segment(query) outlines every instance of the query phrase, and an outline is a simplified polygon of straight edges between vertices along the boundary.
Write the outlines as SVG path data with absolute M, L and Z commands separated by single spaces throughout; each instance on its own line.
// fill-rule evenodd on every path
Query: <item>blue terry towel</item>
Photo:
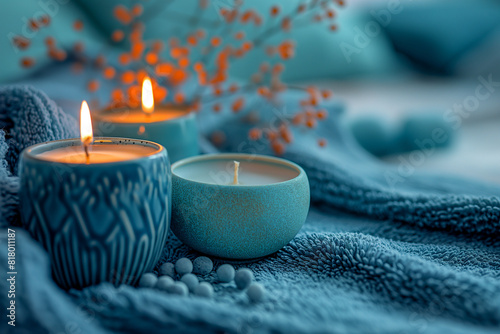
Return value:
M 17 228 L 18 297 L 17 328 L 43 333 L 54 332 L 108 333 L 112 332 L 145 333 L 162 331 L 177 333 L 498 333 L 500 329 L 500 278 L 499 187 L 447 176 L 423 174 L 414 170 L 411 163 L 390 167 L 376 161 L 359 149 L 340 125 L 342 109 L 337 103 L 327 106 L 330 118 L 313 132 L 296 131 L 294 143 L 284 156 L 301 164 L 309 175 L 313 205 L 305 226 L 293 241 L 279 252 L 258 261 L 234 264 L 251 268 L 268 291 L 266 300 L 253 305 L 234 287 L 215 283 L 216 294 L 214 300 L 168 295 L 155 290 L 105 284 L 67 293 L 58 288 L 52 281 L 46 254 L 25 232 Z M 5 192 L 6 179 L 14 188 L 18 149 L 31 143 L 74 135 L 67 118 L 41 93 L 28 88 L 0 90 L 0 119 L 9 137 L 0 140 L 2 167 L 0 171 L 0 201 L 9 203 L 10 207 L 2 209 L 10 223 L 16 223 L 15 192 Z M 207 114 L 200 115 L 202 132 L 207 137 L 217 129 L 225 130 L 227 141 L 217 149 L 204 140 L 204 151 L 225 150 L 267 153 L 267 145 L 246 140 L 247 123 L 235 121 L 232 116 L 217 117 Z M 159 264 L 185 256 L 193 258 L 198 255 L 170 235 Z M 19 99 L 46 101 L 31 104 L 22 112 L 6 102 Z M 51 133 L 51 136 L 26 139 L 26 129 L 37 129 L 37 133 Z M 6 247 L 1 247 L 0 269 L 6 273 Z M 318 137 L 325 137 L 330 142 L 326 148 L 319 148 L 316 143 Z M 271 106 L 261 105 L 266 115 L 276 115 Z M 292 92 L 286 95 L 287 104 L 299 97 Z M 214 273 L 202 278 L 214 282 Z M 0 284 L 3 292 L 7 289 L 3 278 Z M 19 117 L 22 113 L 39 116 Z M 7 294 L 1 293 L 2 306 Z M 3 319 L 0 329 L 7 327 Z M 6 238 L 3 228 L 0 238 Z

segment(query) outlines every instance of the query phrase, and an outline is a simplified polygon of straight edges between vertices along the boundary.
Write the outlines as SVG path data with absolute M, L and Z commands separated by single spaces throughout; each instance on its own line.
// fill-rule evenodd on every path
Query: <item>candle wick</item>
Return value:
M 239 183 L 238 176 L 239 178 L 239 168 L 240 162 L 236 161 L 234 161 L 234 172 L 233 183 L 234 185 L 238 185 Z
M 83 146 L 86 158 L 86 163 L 88 164 L 90 163 L 89 146 L 90 143 L 92 139 L 91 137 L 85 137 L 83 142 Z

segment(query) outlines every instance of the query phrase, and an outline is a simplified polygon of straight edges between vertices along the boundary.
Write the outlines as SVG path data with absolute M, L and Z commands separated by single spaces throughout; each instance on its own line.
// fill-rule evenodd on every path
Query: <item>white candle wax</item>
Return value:
M 147 146 L 128 144 L 129 145 L 109 144 L 99 144 L 97 145 L 90 145 L 89 150 L 89 158 L 88 162 L 82 146 L 74 146 L 62 147 L 40 153 L 36 157 L 49 161 L 64 163 L 79 164 L 86 164 L 105 163 L 131 160 L 144 157 L 157 152 L 156 148 Z
M 234 159 L 215 159 L 211 160 L 203 160 L 179 165 L 172 171 L 179 177 L 197 182 L 210 184 L 242 186 L 253 186 L 273 184 L 282 182 L 293 179 L 299 175 L 299 171 L 287 165 L 258 160 L 254 161 L 250 160 L 239 160 L 238 184 L 234 185 L 234 167 L 235 163 Z

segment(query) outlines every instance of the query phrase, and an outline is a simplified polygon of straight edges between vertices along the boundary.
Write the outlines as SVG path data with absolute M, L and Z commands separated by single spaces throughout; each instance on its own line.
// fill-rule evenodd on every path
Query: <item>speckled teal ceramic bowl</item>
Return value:
M 218 257 L 232 259 L 250 259 L 262 257 L 278 251 L 294 238 L 305 222 L 308 213 L 310 201 L 309 185 L 307 175 L 301 167 L 291 162 L 274 157 L 242 154 L 216 154 L 187 158 L 172 165 L 172 182 L 173 188 L 171 229 L 181 241 L 198 251 Z M 232 185 L 234 161 L 240 161 L 239 185 Z

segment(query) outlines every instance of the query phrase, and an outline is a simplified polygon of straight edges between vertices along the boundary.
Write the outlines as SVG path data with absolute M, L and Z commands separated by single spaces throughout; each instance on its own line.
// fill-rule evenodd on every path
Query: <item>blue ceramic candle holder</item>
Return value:
M 303 225 L 308 213 L 310 200 L 309 185 L 307 175 L 301 167 L 291 162 L 273 157 L 243 154 L 216 154 L 187 158 L 172 165 L 173 185 L 173 210 L 171 230 L 184 243 L 200 252 L 226 259 L 254 259 L 274 253 L 286 245 L 296 235 Z M 234 177 L 234 160 L 240 163 L 239 179 L 240 183 L 236 185 L 232 184 Z
M 142 139 L 152 141 L 162 145 L 167 149 L 171 163 L 187 157 L 199 155 L 198 132 L 195 113 L 186 110 L 188 109 L 174 106 L 158 106 L 152 114 L 147 115 L 140 109 L 125 109 L 127 108 L 104 110 L 93 114 L 94 130 L 98 136 L 113 137 L 120 137 Z
M 132 144 L 135 151 L 146 147 L 150 153 L 141 157 L 120 161 L 90 164 L 78 163 L 74 164 L 50 161 L 40 156 L 55 150 L 82 146 L 79 139 L 61 140 L 34 145 L 23 151 L 20 164 L 20 208 L 24 227 L 47 249 L 52 261 L 53 277 L 62 288 L 80 288 L 106 281 L 116 284 L 135 284 L 143 272 L 152 270 L 160 257 L 166 241 L 171 215 L 171 174 L 167 151 L 162 146 L 152 142 L 119 138 L 97 138 L 92 145 L 97 152 L 98 145 L 111 145 L 118 152 Z

